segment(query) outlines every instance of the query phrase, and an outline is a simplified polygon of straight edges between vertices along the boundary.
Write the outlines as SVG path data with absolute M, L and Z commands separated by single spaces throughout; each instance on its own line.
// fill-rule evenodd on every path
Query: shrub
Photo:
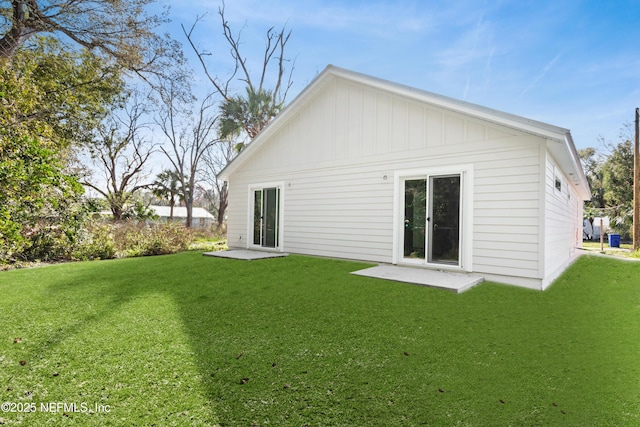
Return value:
M 77 260 L 85 260 L 110 259 L 116 257 L 116 246 L 112 231 L 112 225 L 107 223 L 100 223 L 91 225 L 81 233 L 78 239 L 78 243 L 72 253 L 72 259 Z
M 114 233 L 117 251 L 119 256 L 133 257 L 137 256 L 158 255 L 174 253 L 186 250 L 193 239 L 193 233 L 182 225 L 177 223 L 170 223 L 148 226 L 143 222 L 128 221 L 114 224 Z

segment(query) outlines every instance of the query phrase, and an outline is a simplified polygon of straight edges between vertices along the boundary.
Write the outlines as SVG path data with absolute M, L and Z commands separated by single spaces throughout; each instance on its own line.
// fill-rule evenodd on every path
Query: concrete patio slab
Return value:
M 272 258 L 283 257 L 288 256 L 288 253 L 278 252 L 254 251 L 252 250 L 228 250 L 224 251 L 207 252 L 203 253 L 204 256 L 208 256 L 232 259 L 247 260 L 252 260 Z
M 401 267 L 393 265 L 381 265 L 369 268 L 352 272 L 351 274 L 402 282 L 444 289 L 458 293 L 463 292 L 485 280 L 482 277 L 472 276 L 466 274 L 425 269 L 423 268 Z

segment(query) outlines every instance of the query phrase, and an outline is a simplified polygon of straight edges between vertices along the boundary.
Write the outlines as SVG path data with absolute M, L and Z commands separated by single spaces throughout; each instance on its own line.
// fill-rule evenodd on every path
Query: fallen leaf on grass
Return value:
M 22 366 L 26 365 L 27 361 L 26 360 L 22 360 L 19 362 L 21 366 Z

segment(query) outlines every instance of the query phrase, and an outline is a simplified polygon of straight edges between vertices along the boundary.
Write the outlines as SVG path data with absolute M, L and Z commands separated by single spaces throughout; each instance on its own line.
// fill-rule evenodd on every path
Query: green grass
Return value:
M 545 293 L 486 282 L 461 295 L 434 289 L 349 275 L 367 264 L 297 256 L 249 262 L 202 257 L 199 253 L 69 264 L 0 273 L 0 402 L 36 404 L 36 413 L 0 413 L 0 425 L 77 425 L 372 426 L 640 426 L 640 264 L 595 257 L 583 257 Z M 76 403 L 79 411 L 42 412 L 41 403 Z
M 611 248 L 607 242 L 602 245 L 598 242 L 592 242 L 585 241 L 583 244 L 583 249 L 587 251 L 605 253 L 603 254 L 624 258 L 640 258 L 640 251 L 633 251 L 633 245 L 626 243 L 621 243 L 620 248 Z M 601 248 L 603 249 L 601 252 Z

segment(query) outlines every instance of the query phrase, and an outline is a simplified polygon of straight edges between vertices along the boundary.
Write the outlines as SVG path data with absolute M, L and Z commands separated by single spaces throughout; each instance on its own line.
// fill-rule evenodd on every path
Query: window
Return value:
M 561 179 L 557 176 L 555 176 L 555 189 L 560 192 L 562 191 L 562 183 Z

